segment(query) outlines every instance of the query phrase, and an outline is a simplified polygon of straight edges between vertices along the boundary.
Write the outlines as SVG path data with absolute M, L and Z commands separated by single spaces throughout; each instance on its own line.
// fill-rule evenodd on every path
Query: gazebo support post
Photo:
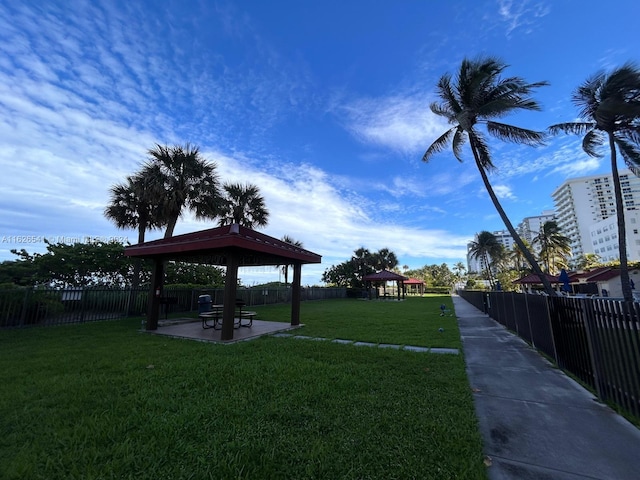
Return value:
M 157 330 L 159 317 L 160 301 L 162 294 L 164 279 L 164 262 L 160 257 L 154 260 L 151 283 L 151 288 L 149 292 L 147 312 L 146 330 Z
M 223 320 L 221 334 L 221 340 L 233 340 L 233 335 L 236 305 L 236 297 L 239 261 L 237 253 L 230 253 L 227 257 L 226 269 L 225 286 L 223 299 Z
M 298 326 L 300 323 L 300 314 L 301 292 L 301 264 L 296 262 L 293 266 L 293 276 L 291 290 L 291 326 Z

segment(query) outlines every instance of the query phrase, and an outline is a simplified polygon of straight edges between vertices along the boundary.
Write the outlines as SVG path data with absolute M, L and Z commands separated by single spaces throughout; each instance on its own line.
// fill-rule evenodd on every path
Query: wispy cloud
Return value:
M 523 29 L 527 34 L 531 31 L 540 18 L 546 16 L 550 11 L 550 6 L 540 1 L 532 2 L 528 0 L 498 0 L 498 11 L 499 17 L 506 25 L 506 35 L 509 36 L 515 29 Z
M 337 113 L 344 116 L 346 128 L 357 138 L 363 142 L 385 147 L 406 154 L 412 154 L 426 150 L 430 143 L 446 130 L 446 123 L 432 113 L 429 108 L 431 101 L 427 95 L 421 94 L 398 94 L 380 98 L 363 98 L 350 101 L 340 106 Z

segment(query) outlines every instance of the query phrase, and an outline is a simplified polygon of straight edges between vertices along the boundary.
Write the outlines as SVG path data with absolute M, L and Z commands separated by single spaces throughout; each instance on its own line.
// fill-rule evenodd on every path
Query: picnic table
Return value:
M 199 317 L 202 322 L 202 328 L 205 329 L 209 328 L 218 329 L 222 329 L 222 314 L 224 310 L 224 305 L 220 304 L 211 305 L 211 306 L 209 311 L 199 313 Z M 257 316 L 257 312 L 251 311 L 243 311 L 242 308 L 246 304 L 243 302 L 236 302 L 237 314 L 237 321 L 234 321 L 234 328 L 245 327 L 251 327 L 254 317 Z M 248 320 L 249 321 L 243 324 L 243 319 Z M 213 321 L 213 324 L 209 324 L 208 321 Z

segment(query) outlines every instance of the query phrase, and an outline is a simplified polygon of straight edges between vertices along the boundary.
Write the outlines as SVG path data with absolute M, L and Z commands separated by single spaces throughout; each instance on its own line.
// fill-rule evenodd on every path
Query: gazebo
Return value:
M 296 246 L 236 224 L 224 226 L 142 243 L 125 248 L 125 255 L 153 260 L 153 270 L 149 295 L 147 319 L 147 330 L 157 330 L 163 286 L 164 272 L 164 263 L 168 261 L 180 261 L 203 264 L 225 266 L 226 272 L 223 306 L 221 340 L 233 340 L 236 295 L 239 267 L 293 265 L 291 312 L 291 325 L 300 325 L 301 269 L 303 264 L 321 263 L 321 256 Z
M 531 273 L 519 279 L 513 281 L 512 283 L 522 285 L 523 289 L 532 290 L 533 285 L 543 285 L 539 275 L 534 273 Z M 557 284 L 560 282 L 558 276 L 556 276 L 545 273 L 545 277 L 550 284 Z
M 381 283 L 385 286 L 387 281 L 395 281 L 397 285 L 397 296 L 400 301 L 402 290 L 402 298 L 404 298 L 404 282 L 409 278 L 387 270 L 383 270 L 373 274 L 367 275 L 362 278 L 365 283 Z M 369 297 L 371 300 L 371 292 L 369 288 Z
M 422 295 L 424 292 L 424 281 L 414 278 L 408 278 L 410 279 L 404 281 L 404 285 L 410 287 L 418 293 L 416 294 Z

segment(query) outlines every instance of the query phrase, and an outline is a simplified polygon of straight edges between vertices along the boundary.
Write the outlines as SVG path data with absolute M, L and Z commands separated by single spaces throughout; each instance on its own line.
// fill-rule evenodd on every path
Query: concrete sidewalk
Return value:
M 474 402 L 484 442 L 484 454 L 491 458 L 491 465 L 487 469 L 491 480 L 513 479 L 558 480 L 594 479 L 611 480 L 635 480 L 640 478 L 640 430 L 606 406 L 599 403 L 593 395 L 552 365 L 522 340 L 461 298 L 453 295 L 453 301 L 462 339 L 467 372 L 474 396 Z

